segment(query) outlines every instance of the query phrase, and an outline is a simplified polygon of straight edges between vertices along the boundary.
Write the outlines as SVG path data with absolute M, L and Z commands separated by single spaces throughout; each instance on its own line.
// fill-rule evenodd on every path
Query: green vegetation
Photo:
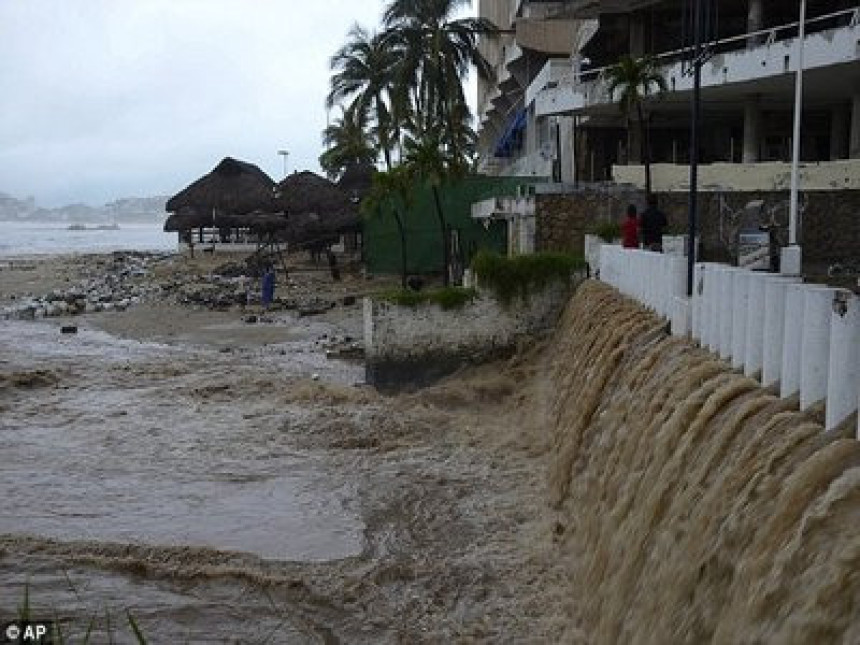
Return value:
M 654 90 L 660 98 L 667 90 L 667 84 L 654 57 L 648 56 L 636 59 L 628 55 L 623 57 L 608 70 L 608 89 L 610 96 L 619 90 L 619 107 L 627 119 L 628 143 L 628 156 L 631 161 L 643 163 L 645 168 L 646 194 L 651 194 L 650 144 L 644 106 Z
M 504 257 L 498 254 L 479 250 L 472 263 L 472 267 L 481 285 L 489 287 L 503 304 L 509 304 L 516 295 L 527 299 L 531 291 L 541 290 L 553 282 L 569 282 L 572 272 L 585 268 L 584 258 L 572 254 L 547 252 L 511 257 Z
M 397 305 L 414 307 L 427 303 L 439 305 L 444 310 L 459 309 L 478 296 L 476 289 L 457 287 L 443 287 L 418 291 L 407 289 L 396 289 L 383 292 L 378 295 L 380 299 Z
M 610 243 L 621 238 L 621 228 L 620 223 L 614 220 L 600 222 L 590 229 L 590 233 L 598 236 L 602 240 L 607 243 Z
M 411 185 L 426 185 L 431 188 L 439 231 L 440 268 L 444 286 L 448 286 L 450 241 L 451 233 L 440 193 L 443 187 L 464 176 L 475 166 L 477 136 L 471 125 L 473 120 L 462 84 L 471 68 L 484 80 L 493 77 L 492 67 L 478 49 L 479 36 L 495 36 L 499 30 L 485 18 L 457 17 L 464 4 L 464 0 L 389 0 L 385 5 L 379 30 L 368 29 L 356 24 L 347 35 L 346 43 L 331 57 L 330 91 L 326 101 L 327 108 L 342 106 L 343 118 L 324 132 L 325 151 L 319 161 L 331 178 L 339 177 L 352 165 L 382 159 L 387 173 L 403 168 Z M 401 213 L 396 213 L 401 240 L 401 247 L 405 248 Z M 396 195 L 400 190 L 391 186 L 387 191 Z M 387 192 L 382 183 L 377 190 Z

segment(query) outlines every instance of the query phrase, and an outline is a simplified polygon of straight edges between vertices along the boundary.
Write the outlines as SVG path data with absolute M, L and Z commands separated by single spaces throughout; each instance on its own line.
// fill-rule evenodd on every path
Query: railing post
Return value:
M 860 390 L 860 300 L 848 290 L 836 290 L 833 295 L 831 318 L 829 364 L 827 384 L 827 396 L 825 420 L 825 429 L 829 430 L 836 427 L 858 408 L 858 390 Z
M 835 290 L 824 287 L 809 287 L 805 290 L 801 355 L 800 406 L 803 411 L 827 396 L 827 389 L 830 349 L 830 336 L 832 312 L 832 302 Z
M 769 387 L 782 379 L 783 351 L 785 342 L 784 334 L 787 314 L 786 307 L 787 292 L 789 285 L 798 283 L 800 278 L 793 278 L 770 275 L 765 284 L 765 309 L 763 339 L 762 374 L 761 384 L 765 387 Z
M 725 265 L 714 264 L 709 275 L 710 287 L 711 294 L 709 298 L 706 312 L 708 332 L 709 337 L 707 345 L 707 349 L 713 353 L 717 354 L 719 349 L 720 321 L 720 299 L 722 292 L 722 283 L 724 276 Z
M 785 315 L 782 354 L 782 364 L 780 372 L 780 397 L 787 398 L 800 390 L 801 367 L 801 349 L 805 309 L 804 302 L 804 297 L 807 286 L 798 283 L 788 285 L 785 297 Z
M 736 369 L 743 367 L 745 356 L 748 297 L 749 282 L 752 275 L 750 271 L 745 269 L 739 269 L 733 277 L 732 318 L 731 347 L 732 367 Z
M 764 342 L 765 302 L 765 286 L 770 274 L 752 272 L 748 285 L 746 323 L 744 357 L 744 375 L 751 377 L 762 369 Z
M 733 312 L 734 274 L 739 270 L 733 267 L 726 267 L 723 271 L 723 276 L 720 300 L 720 318 L 719 356 L 724 359 L 729 359 L 731 356 L 731 338 L 733 322 Z
M 691 337 L 701 344 L 704 342 L 702 309 L 705 301 L 705 283 L 707 271 L 707 264 L 699 262 L 694 267 L 694 280 L 691 307 Z

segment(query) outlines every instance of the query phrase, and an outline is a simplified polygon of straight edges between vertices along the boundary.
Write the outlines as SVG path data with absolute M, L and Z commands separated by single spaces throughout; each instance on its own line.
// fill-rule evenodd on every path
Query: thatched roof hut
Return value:
M 278 185 L 278 196 L 275 200 L 278 208 L 286 213 L 288 224 L 286 231 L 288 239 L 295 242 L 304 243 L 343 232 L 357 230 L 360 224 L 360 219 L 357 206 L 337 185 L 327 179 L 309 171 L 303 171 L 289 176 Z
M 224 226 L 233 226 L 240 225 L 234 216 L 240 216 L 259 210 L 270 211 L 274 210 L 273 200 L 276 183 L 258 167 L 252 164 L 227 157 L 220 162 L 211 172 L 191 184 L 168 200 L 165 208 L 177 216 L 169 218 L 165 225 L 165 231 L 168 225 L 185 227 L 189 223 L 194 223 L 190 228 L 207 225 Z M 191 210 L 197 215 L 191 216 Z
M 211 224 L 212 218 L 211 212 L 203 212 L 189 206 L 183 206 L 169 216 L 165 222 L 163 231 L 168 232 L 175 232 L 197 228 L 206 226 Z

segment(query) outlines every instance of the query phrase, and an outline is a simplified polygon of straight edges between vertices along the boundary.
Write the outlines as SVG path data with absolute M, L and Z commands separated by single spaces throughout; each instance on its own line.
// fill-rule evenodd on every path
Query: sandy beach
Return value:
M 539 376 L 545 357 L 537 347 L 504 363 L 468 370 L 423 391 L 384 397 L 363 383 L 362 362 L 331 357 L 361 338 L 361 297 L 392 283 L 345 270 L 342 282 L 333 282 L 327 270 L 306 263 L 290 267 L 289 281 L 280 278 L 273 311 L 239 300 L 250 288 L 237 277 L 217 277 L 224 257 L 121 259 L 114 255 L 28 259 L 0 267 L 0 306 L 18 307 L 54 291 L 83 314 L 4 319 L 0 360 L 0 434 L 10 466 L 0 477 L 0 494 L 10 502 L 0 513 L 0 608 L 18 607 L 28 589 L 36 615 L 57 616 L 71 633 L 82 634 L 93 615 L 104 632 L 108 615 L 128 639 L 128 626 L 117 618 L 130 611 L 151 642 L 274 642 L 278 643 L 555 642 L 570 635 L 565 564 L 556 551 L 557 519 L 545 503 L 549 440 L 540 411 L 549 386 Z M 129 303 L 118 310 L 92 311 L 101 280 L 109 273 L 126 276 L 112 285 Z M 77 325 L 76 334 L 60 334 L 63 325 Z

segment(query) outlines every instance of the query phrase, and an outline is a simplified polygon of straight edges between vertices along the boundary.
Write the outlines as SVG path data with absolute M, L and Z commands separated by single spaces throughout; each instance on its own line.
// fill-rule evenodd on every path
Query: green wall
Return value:
M 495 177 L 475 176 L 442 186 L 438 189 L 447 227 L 458 230 L 466 265 L 470 262 L 469 251 L 486 248 L 505 254 L 507 246 L 505 222 L 494 220 L 488 229 L 471 217 L 471 206 L 473 202 L 498 196 L 514 196 L 518 186 L 534 183 L 535 177 Z M 420 187 L 413 190 L 411 201 L 405 208 L 401 206 L 400 211 L 404 221 L 407 251 L 407 273 L 441 273 L 442 265 L 441 235 L 431 189 L 427 187 Z M 390 205 L 385 205 L 375 212 L 365 215 L 363 240 L 365 261 L 369 272 L 399 274 L 401 261 L 400 240 L 395 219 Z

